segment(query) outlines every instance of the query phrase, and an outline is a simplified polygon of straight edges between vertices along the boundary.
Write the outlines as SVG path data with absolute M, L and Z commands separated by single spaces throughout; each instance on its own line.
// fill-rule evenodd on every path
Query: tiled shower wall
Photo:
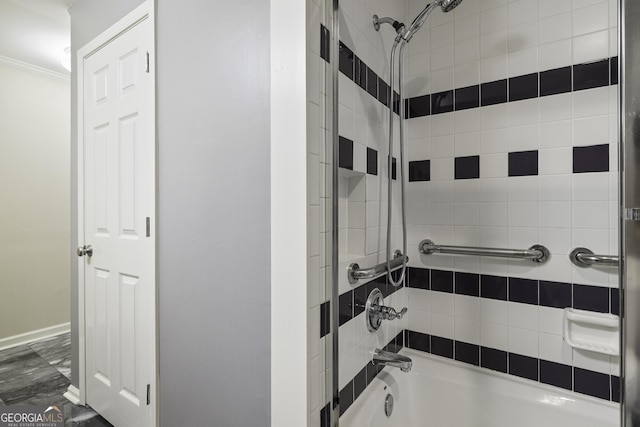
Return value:
M 479 358 L 495 361 L 486 349 L 499 353 L 500 370 L 615 401 L 619 358 L 571 348 L 561 339 L 564 306 L 617 314 L 618 276 L 614 268 L 579 268 L 570 263 L 567 255 L 573 247 L 584 246 L 599 254 L 618 254 L 617 202 L 618 198 L 617 74 L 617 1 L 599 0 L 466 0 L 451 14 L 435 13 L 410 45 L 408 79 L 410 101 L 407 137 L 410 177 L 407 195 L 411 265 L 423 279 L 419 289 L 409 288 L 409 330 L 431 336 L 454 342 L 473 354 L 473 363 L 485 366 Z M 443 255 L 421 255 L 417 244 L 426 237 L 439 244 L 525 249 L 539 243 L 550 249 L 551 257 L 544 265 L 525 261 Z M 424 2 L 409 0 L 410 16 L 419 12 Z M 495 280 L 500 282 L 500 298 L 488 291 Z M 600 390 L 592 390 L 590 384 L 603 380 Z M 524 360 L 531 368 L 521 368 Z
M 412 341 L 410 347 L 609 399 L 616 400 L 615 385 L 619 368 L 617 358 L 571 349 L 562 340 L 562 307 L 617 313 L 617 273 L 612 269 L 578 269 L 566 257 L 574 246 L 585 246 L 597 253 L 617 254 L 617 198 L 616 1 L 468 0 L 448 15 L 436 10 L 408 47 L 405 96 L 411 98 L 406 129 L 409 181 L 407 191 L 411 287 L 396 290 L 383 283 L 350 285 L 346 279 L 346 267 L 353 261 L 366 268 L 384 261 L 386 238 L 386 165 L 388 57 L 394 34 L 389 27 L 376 34 L 371 25 L 371 15 L 392 16 L 407 23 L 426 5 L 422 2 L 341 0 L 341 41 L 339 119 L 341 177 L 339 183 L 340 219 L 340 301 L 335 302 L 340 313 L 340 401 L 344 409 L 372 379 L 369 362 L 373 348 Z M 324 285 L 330 277 L 330 191 L 331 157 L 327 81 L 330 71 L 327 28 L 332 28 L 323 0 L 308 0 L 309 238 L 309 342 L 310 425 L 318 425 L 330 396 L 325 384 L 332 371 L 324 364 L 329 351 L 329 294 Z M 417 245 L 425 237 L 441 244 L 525 248 L 537 242 L 551 249 L 551 259 L 543 265 L 486 258 L 418 254 Z M 408 319 L 388 323 L 376 334 L 367 333 L 360 303 L 374 285 L 389 294 L 386 304 L 398 308 L 409 305 Z M 399 184 L 394 182 L 394 248 L 399 248 Z M 592 391 L 590 384 L 595 381 L 601 385 Z

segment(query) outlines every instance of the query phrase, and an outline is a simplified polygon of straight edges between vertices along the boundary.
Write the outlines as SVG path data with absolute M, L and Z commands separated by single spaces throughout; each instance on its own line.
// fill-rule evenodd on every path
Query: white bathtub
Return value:
M 413 358 L 413 370 L 405 374 L 398 369 L 386 367 L 372 382 L 340 419 L 340 427 L 559 427 L 619 427 L 619 404 L 566 392 L 561 389 L 486 370 L 404 348 L 401 353 Z M 394 397 L 394 408 L 390 418 L 385 415 L 384 404 L 387 393 Z

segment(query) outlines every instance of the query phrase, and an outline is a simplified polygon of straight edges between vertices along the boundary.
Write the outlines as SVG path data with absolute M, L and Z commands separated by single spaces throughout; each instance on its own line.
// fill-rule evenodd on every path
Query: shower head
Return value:
M 431 12 L 437 7 L 440 6 L 443 12 L 448 12 L 452 10 L 460 4 L 463 0 L 437 0 L 432 3 L 427 5 L 417 16 L 409 27 L 404 33 L 401 37 L 407 42 L 409 42 L 415 33 L 423 26 Z
M 452 10 L 458 6 L 462 1 L 463 0 L 442 0 L 441 5 L 442 11 L 446 13 Z

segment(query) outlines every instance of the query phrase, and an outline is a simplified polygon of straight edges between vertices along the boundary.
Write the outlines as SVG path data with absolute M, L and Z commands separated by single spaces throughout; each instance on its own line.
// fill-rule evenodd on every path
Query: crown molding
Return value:
M 0 65 L 5 65 L 20 70 L 34 72 L 63 80 L 70 81 L 70 74 L 67 74 L 55 71 L 28 63 L 21 61 L 8 57 L 0 55 Z

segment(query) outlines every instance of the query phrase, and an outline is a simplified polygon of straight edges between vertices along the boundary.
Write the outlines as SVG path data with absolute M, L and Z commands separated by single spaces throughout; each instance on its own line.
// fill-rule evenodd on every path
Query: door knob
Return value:
M 78 247 L 77 250 L 77 255 L 80 257 L 87 255 L 85 256 L 91 257 L 93 253 L 93 249 L 91 245 L 85 245 L 81 247 Z

